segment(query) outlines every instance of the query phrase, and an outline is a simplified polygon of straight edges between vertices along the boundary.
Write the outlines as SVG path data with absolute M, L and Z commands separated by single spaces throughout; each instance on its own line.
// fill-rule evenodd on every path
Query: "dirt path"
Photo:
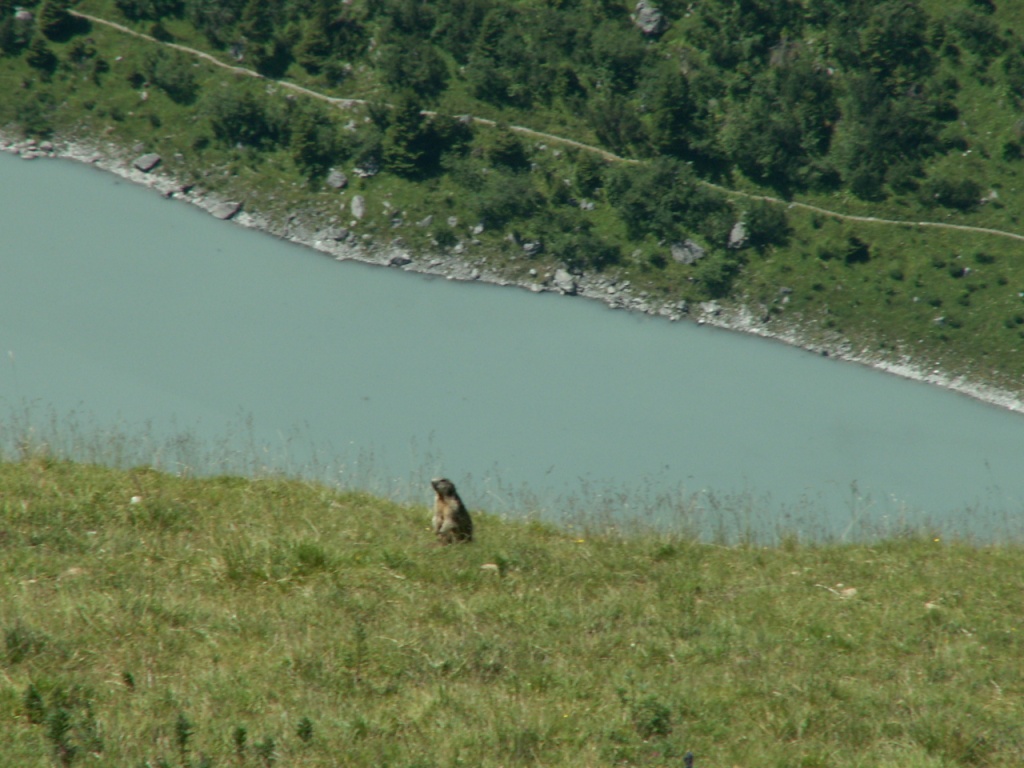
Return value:
M 811 211 L 848 221 L 895 226 L 907 226 L 953 230 L 1000 237 L 1024 241 L 1024 235 L 997 229 L 941 222 L 896 220 L 842 213 L 813 205 L 734 190 L 709 182 L 701 181 L 705 186 L 718 190 L 728 195 Z M 229 64 L 205 52 L 175 43 L 163 41 L 108 20 L 69 9 L 71 15 L 114 29 L 125 34 L 176 50 L 205 61 L 235 74 L 266 80 L 264 76 L 254 70 Z M 597 154 L 608 161 L 617 162 L 638 162 L 597 147 L 563 137 L 516 125 L 509 125 L 510 129 L 524 135 L 557 143 Z M 282 87 L 341 108 L 370 104 L 368 100 L 333 97 L 284 80 L 267 80 Z M 475 123 L 494 127 L 498 121 L 479 117 L 470 117 Z M 422 114 L 433 117 L 436 112 L 424 110 Z

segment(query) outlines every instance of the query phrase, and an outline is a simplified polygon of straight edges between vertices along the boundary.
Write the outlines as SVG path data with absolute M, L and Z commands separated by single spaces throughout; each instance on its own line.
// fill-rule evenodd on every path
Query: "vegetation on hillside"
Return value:
M 702 544 L 681 535 L 558 531 L 536 523 L 504 521 L 476 510 L 477 542 L 438 548 L 429 529 L 430 510 L 273 477 L 189 479 L 140 468 L 117 471 L 31 454 L 0 464 L 0 734 L 5 764 L 27 768 L 59 766 L 338 766 L 678 766 L 693 751 L 696 766 L 861 766 L 901 768 L 1020 765 L 1024 757 L 1024 550 L 1012 545 L 979 546 L 922 535 L 872 544 L 811 545 L 792 539 L 775 548 Z
M 20 3 L 0 1 L 0 122 L 13 121 L 35 136 L 72 128 L 181 157 L 166 168 L 210 188 L 229 191 L 262 211 L 349 223 L 337 204 L 356 191 L 370 199 L 372 214 L 354 228 L 378 237 L 400 237 L 412 250 L 454 250 L 518 277 L 560 266 L 625 282 L 661 301 L 723 300 L 746 305 L 766 327 L 790 327 L 888 359 L 904 358 L 1018 390 L 1024 369 L 1024 273 L 1020 240 L 984 233 L 868 223 L 763 201 L 762 196 L 810 203 L 834 212 L 910 222 L 931 221 L 1018 232 L 1017 178 L 1024 165 L 1024 13 L 1013 5 L 986 0 L 922 0 L 657 2 L 662 22 L 641 31 L 623 0 L 440 0 L 428 4 L 414 0 L 84 0 L 72 8 L 125 24 L 156 39 L 200 49 L 264 75 L 262 80 L 225 74 L 180 51 L 121 35 L 69 13 L 64 0 Z M 332 96 L 363 99 L 367 105 L 338 108 L 272 85 L 280 77 Z M 631 163 L 520 131 L 517 126 L 565 137 L 629 159 Z M 353 183 L 341 195 L 323 185 L 331 168 L 345 168 Z M 490 118 L 494 127 L 458 115 Z

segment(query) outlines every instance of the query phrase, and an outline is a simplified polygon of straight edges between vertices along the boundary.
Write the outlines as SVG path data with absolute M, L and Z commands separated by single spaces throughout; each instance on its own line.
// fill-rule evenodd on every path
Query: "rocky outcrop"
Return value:
M 350 206 L 350 211 L 355 219 L 360 220 L 365 216 L 366 210 L 366 205 L 365 198 L 361 195 L 357 195 L 352 198 Z

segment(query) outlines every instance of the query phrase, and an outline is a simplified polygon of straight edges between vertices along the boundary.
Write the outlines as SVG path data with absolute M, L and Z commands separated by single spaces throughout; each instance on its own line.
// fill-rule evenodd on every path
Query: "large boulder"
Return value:
M 706 252 L 704 248 L 692 240 L 688 239 L 681 243 L 677 242 L 672 244 L 670 248 L 672 257 L 677 262 L 690 266 L 706 256 Z
M 573 275 L 566 270 L 560 268 L 555 271 L 552 281 L 555 288 L 565 295 L 574 295 L 577 291 L 577 284 Z
M 333 189 L 343 189 L 348 183 L 348 179 L 345 173 L 336 169 L 332 169 L 329 173 L 326 180 L 326 184 Z
M 661 34 L 665 30 L 667 23 L 661 11 L 655 6 L 647 0 L 639 0 L 634 13 L 632 17 L 635 25 L 647 36 L 656 36 Z
M 161 161 L 160 155 L 155 153 L 147 153 L 136 158 L 133 163 L 134 167 L 140 171 L 147 173 L 154 169 Z
M 744 247 L 747 243 L 749 237 L 747 227 L 742 220 L 736 222 L 731 229 L 728 238 L 727 246 L 731 249 L 738 249 Z
M 240 211 L 242 206 L 241 203 L 233 201 L 224 201 L 216 204 L 210 209 L 210 213 L 215 217 L 219 219 L 226 220 L 230 219 Z
M 340 241 L 346 240 L 349 236 L 349 232 L 346 228 L 335 226 L 329 226 L 321 234 L 321 239 L 327 240 Z
M 523 252 L 528 258 L 533 258 L 544 252 L 543 243 L 539 241 L 525 241 L 521 247 Z
M 350 206 L 351 214 L 357 219 L 362 219 L 366 213 L 366 205 L 365 198 L 361 195 L 357 195 L 352 198 Z

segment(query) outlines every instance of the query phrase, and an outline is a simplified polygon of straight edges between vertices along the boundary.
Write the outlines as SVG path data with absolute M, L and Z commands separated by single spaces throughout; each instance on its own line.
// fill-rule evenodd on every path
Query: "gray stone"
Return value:
M 528 241 L 523 243 L 522 248 L 525 255 L 532 258 L 543 252 L 543 244 L 538 241 Z
M 695 263 L 706 256 L 706 251 L 697 243 L 689 239 L 681 243 L 672 243 L 671 248 L 671 254 L 673 259 L 681 264 L 691 265 Z
M 458 217 L 453 215 L 453 216 L 448 217 L 447 221 L 447 225 L 453 228 L 458 225 Z
M 366 210 L 366 205 L 365 198 L 361 195 L 356 195 L 351 199 L 350 209 L 353 216 L 357 219 L 361 219 L 365 216 Z
M 700 302 L 700 309 L 705 316 L 710 316 L 714 317 L 719 315 L 721 312 L 721 308 L 717 301 Z
M 359 166 L 354 169 L 354 173 L 361 178 L 368 178 L 377 175 L 380 171 L 379 165 L 375 159 L 368 159 Z
M 412 259 L 406 254 L 400 253 L 394 255 L 388 260 L 388 266 L 399 267 L 405 266 L 412 263 Z
M 143 172 L 147 173 L 154 169 L 161 161 L 160 155 L 153 153 L 147 153 L 136 158 L 133 163 L 135 168 Z
M 577 290 L 577 284 L 575 278 L 566 270 L 560 268 L 556 270 L 552 279 L 555 288 L 566 295 L 574 295 Z
M 433 222 L 433 215 L 428 215 L 416 223 L 416 225 L 421 228 L 426 228 L 431 226 Z
M 748 234 L 746 226 L 743 221 L 737 221 L 733 226 L 730 231 L 728 238 L 727 246 L 731 249 L 738 249 L 746 245 L 748 238 Z
M 342 172 L 336 169 L 332 169 L 327 176 L 326 183 L 331 188 L 340 190 L 346 187 L 348 183 L 348 177 Z
M 226 201 L 215 204 L 210 210 L 210 214 L 219 219 L 226 220 L 230 219 L 240 211 L 242 206 L 240 202 Z
M 662 33 L 665 29 L 667 25 L 664 16 L 660 10 L 647 0 L 639 0 L 636 6 L 635 12 L 632 17 L 635 24 L 645 36 L 656 36 Z
M 475 236 L 483 233 L 485 228 L 483 223 L 479 223 L 470 229 L 471 234 Z
M 332 226 L 324 230 L 322 239 L 325 239 L 337 241 L 342 241 L 348 238 L 349 234 L 348 230 L 342 227 Z

